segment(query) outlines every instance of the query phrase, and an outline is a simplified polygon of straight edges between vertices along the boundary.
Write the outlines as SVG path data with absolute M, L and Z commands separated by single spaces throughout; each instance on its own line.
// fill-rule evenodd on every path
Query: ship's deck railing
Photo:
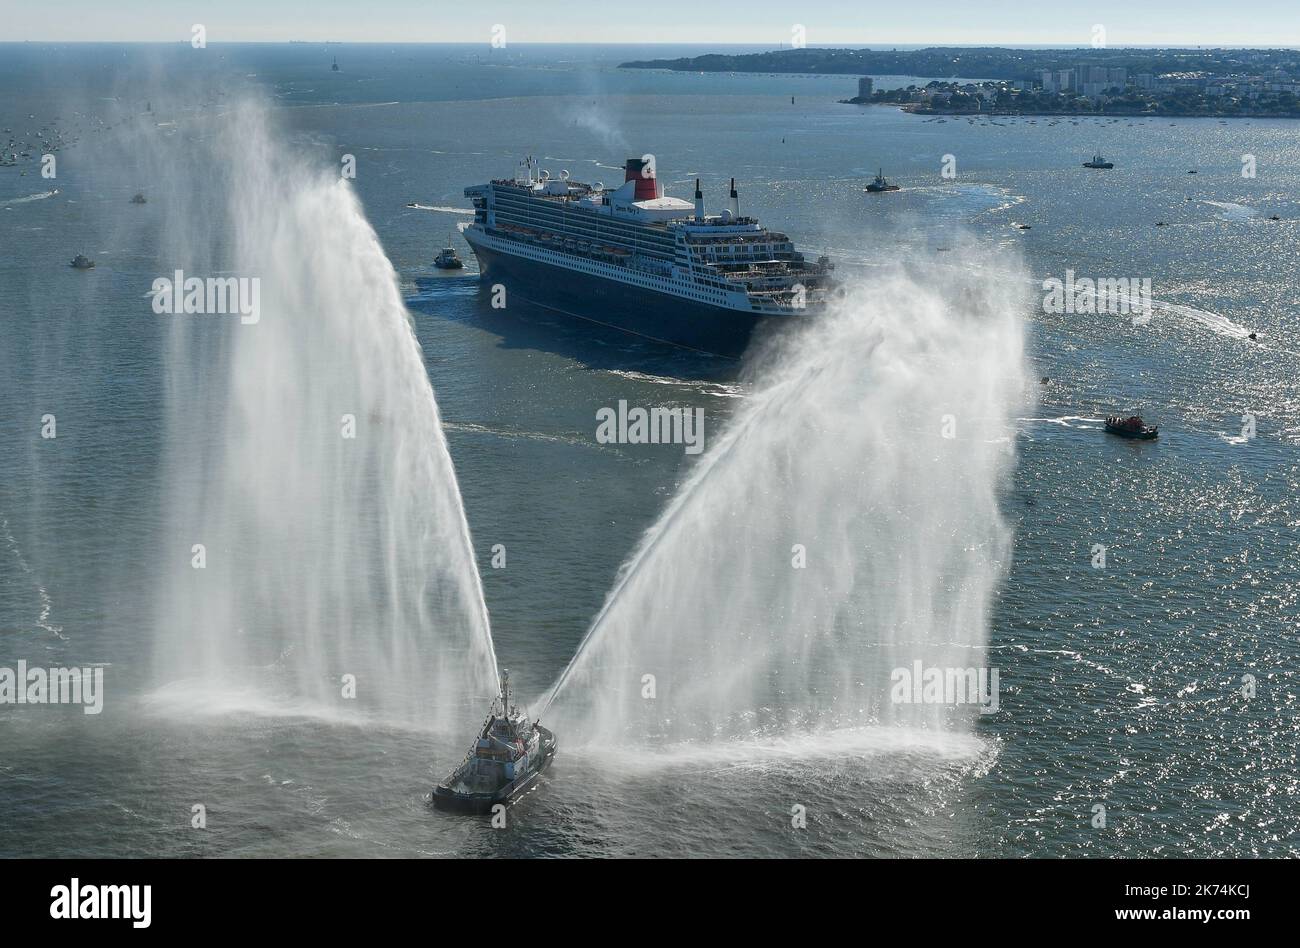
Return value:
M 638 260 L 634 251 L 624 248 L 612 249 L 608 251 L 593 249 L 580 239 L 566 238 L 557 242 L 547 242 L 536 236 L 536 231 L 518 225 L 503 223 L 496 225 L 501 237 L 546 250 L 557 250 L 556 243 L 564 244 L 563 251 L 585 259 L 620 267 L 627 270 L 667 278 L 671 277 L 674 263 L 668 260 L 642 257 Z M 744 264 L 754 262 L 696 261 L 689 271 L 696 277 L 713 277 L 705 282 L 722 282 L 724 289 L 745 288 L 749 280 L 790 280 L 809 279 L 829 275 L 833 267 L 790 260 L 775 259 L 760 262 L 768 264 L 762 268 Z M 742 265 L 745 269 L 727 269 Z
M 586 258 L 634 269 L 648 269 L 644 267 L 638 267 L 630 260 L 639 251 L 626 247 L 612 247 L 608 250 L 592 249 L 592 241 L 581 237 L 565 236 L 549 241 L 542 238 L 537 230 L 506 222 L 498 222 L 495 229 L 500 237 L 545 250 L 559 250 Z M 673 264 L 672 258 L 666 257 L 645 259 L 661 260 L 665 271 L 669 270 Z
M 738 244 L 771 243 L 786 243 L 790 241 L 784 234 L 768 231 L 757 234 L 709 235 L 701 235 L 691 234 L 687 239 L 687 243 L 693 246 L 708 246 Z M 700 239 L 691 239 L 696 237 Z
M 796 277 L 815 277 L 829 275 L 830 269 L 814 266 L 805 267 L 755 268 L 743 270 L 717 270 L 724 278 L 736 283 L 748 279 L 771 278 L 782 279 Z
M 529 184 L 507 179 L 495 179 L 490 182 L 492 186 L 513 188 L 522 191 L 535 198 L 560 201 L 569 200 L 579 200 L 594 193 L 598 193 L 591 185 L 571 180 L 566 182 L 567 186 L 577 190 L 578 194 L 548 194 L 536 192 Z

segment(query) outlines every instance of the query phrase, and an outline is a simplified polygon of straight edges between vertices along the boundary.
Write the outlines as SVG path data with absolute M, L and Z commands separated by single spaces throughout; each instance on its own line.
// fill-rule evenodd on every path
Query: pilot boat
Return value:
M 474 744 L 462 762 L 433 789 L 431 798 L 434 807 L 457 812 L 481 814 L 489 812 L 498 804 L 508 806 L 537 785 L 541 775 L 553 761 L 557 744 L 554 734 L 535 721 L 531 723 L 518 707 L 510 705 L 509 672 L 503 668 L 501 679 L 501 692 L 494 702 Z

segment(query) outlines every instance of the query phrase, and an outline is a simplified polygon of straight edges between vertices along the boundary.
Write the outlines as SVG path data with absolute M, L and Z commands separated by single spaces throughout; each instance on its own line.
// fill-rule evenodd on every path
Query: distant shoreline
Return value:
M 713 53 L 700 56 L 626 62 L 619 68 L 650 68 L 684 71 L 861 77 L 852 103 L 897 104 L 919 114 L 945 115 L 954 114 L 1141 116 L 1185 118 L 1300 118 L 1300 52 L 1288 49 L 1240 50 L 1221 48 L 1114 48 L 1103 45 L 1094 48 L 1040 49 L 928 47 L 914 50 L 790 48 L 754 54 Z M 947 76 L 917 88 L 872 90 L 873 78 L 892 76 Z
M 712 53 L 696 56 L 622 62 L 619 69 L 659 69 L 673 71 L 832 75 L 886 75 L 947 76 L 951 80 L 973 80 L 979 78 L 1010 80 L 1034 78 L 1041 70 L 1067 69 L 1082 63 L 1127 68 L 1130 72 L 1169 73 L 1202 72 L 1211 76 L 1229 75 L 1247 69 L 1269 70 L 1300 63 L 1300 51 L 1288 48 L 1074 47 L 970 47 L 932 46 L 908 49 L 802 47 L 746 53 Z

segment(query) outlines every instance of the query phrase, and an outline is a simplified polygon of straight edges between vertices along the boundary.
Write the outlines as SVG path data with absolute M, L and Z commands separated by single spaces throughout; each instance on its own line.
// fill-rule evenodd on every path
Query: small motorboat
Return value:
M 1112 169 L 1114 166 L 1112 162 L 1106 161 L 1101 154 L 1095 154 L 1091 161 L 1084 162 L 1082 166 L 1086 168 L 1097 169 Z
M 891 184 L 883 177 L 883 169 L 879 169 L 877 175 L 872 182 L 867 185 L 864 190 L 869 193 L 881 193 L 901 190 L 899 186 Z
M 69 264 L 73 268 L 83 270 L 93 269 L 96 266 L 94 261 L 79 253 Z
M 1146 426 L 1141 417 L 1136 415 L 1125 418 L 1117 416 L 1110 416 L 1105 419 L 1105 430 L 1109 433 L 1130 439 L 1153 440 L 1158 437 L 1158 426 Z
M 435 257 L 434 266 L 440 269 L 460 269 L 464 268 L 464 263 L 458 256 L 455 249 L 451 244 L 451 240 L 449 235 L 448 245 Z
M 130 203 L 139 205 L 147 203 L 147 199 L 143 193 L 137 193 L 131 198 Z
M 501 692 L 494 702 L 474 744 L 460 765 L 432 790 L 431 801 L 435 807 L 456 812 L 480 814 L 488 813 L 498 804 L 508 806 L 537 785 L 541 776 L 553 761 L 557 746 L 555 735 L 536 721 L 530 723 L 518 706 L 510 706 L 509 671 L 503 668 L 501 678 Z

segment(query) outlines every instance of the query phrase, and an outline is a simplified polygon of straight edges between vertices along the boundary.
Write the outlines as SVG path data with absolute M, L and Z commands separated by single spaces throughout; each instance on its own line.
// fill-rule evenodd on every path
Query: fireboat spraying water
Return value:
M 503 668 L 501 678 L 501 693 L 494 701 L 476 742 L 464 759 L 432 792 L 432 802 L 437 808 L 468 813 L 487 813 L 498 803 L 508 806 L 534 787 L 554 758 L 557 744 L 554 734 L 536 722 L 530 723 L 519 708 L 510 704 L 509 671 Z

